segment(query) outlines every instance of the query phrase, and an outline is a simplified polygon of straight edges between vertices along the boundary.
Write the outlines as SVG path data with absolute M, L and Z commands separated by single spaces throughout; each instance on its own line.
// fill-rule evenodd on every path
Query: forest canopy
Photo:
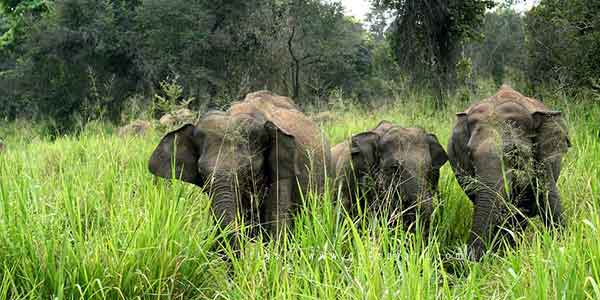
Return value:
M 476 88 L 478 80 L 493 80 L 497 86 L 508 80 L 535 93 L 541 86 L 557 88 L 572 94 L 598 90 L 600 85 L 600 32 L 599 23 L 600 6 L 589 1 L 542 0 L 528 13 L 516 13 L 509 5 L 485 0 L 411 1 L 376 0 L 371 2 L 372 7 L 367 24 L 344 14 L 344 8 L 339 1 L 302 0 L 191 1 L 179 0 L 0 0 L 0 117 L 6 119 L 22 118 L 51 120 L 62 130 L 69 130 L 77 121 L 101 118 L 118 122 L 123 111 L 134 100 L 150 105 L 155 95 L 162 93 L 166 82 L 181 86 L 181 98 L 190 99 L 190 105 L 197 108 L 223 105 L 257 89 L 267 89 L 292 97 L 302 105 L 323 105 L 336 92 L 363 104 L 388 98 L 400 90 L 417 89 L 431 95 L 438 105 L 443 105 L 448 94 Z

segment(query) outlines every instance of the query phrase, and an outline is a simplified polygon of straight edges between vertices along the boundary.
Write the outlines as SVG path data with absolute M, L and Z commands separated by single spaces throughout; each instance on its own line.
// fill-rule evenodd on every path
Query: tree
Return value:
M 515 74 L 522 75 L 526 69 L 527 65 L 527 58 L 525 44 L 525 26 L 524 17 L 510 8 L 502 8 L 486 13 L 483 25 L 479 32 L 483 37 L 482 41 L 477 40 L 467 44 L 465 47 L 465 53 L 472 61 L 474 71 L 479 78 L 493 78 L 497 86 L 503 84 L 506 76 Z
M 102 115 L 110 120 L 117 120 L 120 111 L 122 99 L 133 93 L 140 75 L 133 63 L 134 54 L 125 30 L 127 15 L 132 9 L 123 1 L 75 0 L 58 0 L 52 3 L 52 8 L 37 20 L 25 24 L 25 34 L 16 46 L 22 50 L 15 52 L 18 58 L 11 69 L 0 76 L 0 82 L 12 85 L 13 95 L 0 95 L 0 101 L 8 103 L 12 110 L 4 113 L 11 117 L 24 111 L 39 115 L 34 117 L 54 119 L 59 131 L 71 129 L 78 118 L 86 120 L 95 115 Z
M 337 71 L 346 66 L 344 59 L 350 57 L 357 51 L 362 39 L 362 30 L 359 25 L 344 17 L 343 8 L 338 2 L 327 3 L 311 0 L 295 0 L 287 8 L 287 24 L 289 35 L 287 39 L 287 47 L 291 61 L 292 98 L 299 99 L 302 82 L 301 77 L 302 73 L 311 74 L 317 74 L 313 72 L 301 72 L 305 69 L 316 69 L 327 72 L 320 67 L 327 65 Z M 317 90 L 329 89 L 327 82 L 320 82 L 318 87 L 312 87 Z M 320 79 L 324 79 L 323 73 L 317 73 Z
M 25 19 L 32 17 L 36 18 L 48 10 L 47 1 L 41 0 L 0 0 L 0 15 L 4 15 L 0 18 L 5 22 L 6 29 L 0 32 L 0 49 L 14 47 L 17 42 L 22 38 Z
M 12 43 L 12 50 L 0 49 L 11 53 L 0 57 L 0 117 L 24 117 L 53 119 L 61 130 L 71 130 L 78 120 L 86 120 L 101 115 L 106 120 L 117 121 L 127 98 L 138 93 L 150 99 L 160 91 L 160 82 L 175 77 L 184 91 L 182 98 L 194 98 L 193 107 L 216 106 L 238 99 L 253 90 L 268 89 L 284 95 L 293 95 L 301 105 L 328 95 L 333 89 L 342 89 L 350 94 L 361 90 L 371 71 L 372 47 L 369 36 L 355 20 L 344 16 L 339 2 L 312 0 L 203 0 L 195 1 L 173 0 L 57 0 L 45 2 L 49 9 L 37 17 L 24 19 L 20 37 Z M 6 18 L 0 18 L 0 32 L 8 32 Z M 17 1 L 27 3 L 36 0 Z
M 437 104 L 442 106 L 445 95 L 454 88 L 455 69 L 463 42 L 468 39 L 477 37 L 477 29 L 482 23 L 485 10 L 494 7 L 494 2 L 490 0 L 374 0 L 374 6 L 393 10 L 395 18 L 390 28 L 389 39 L 399 65 L 404 70 L 411 75 L 414 83 L 419 85 L 424 84 L 431 85 L 436 93 Z
M 577 91 L 583 87 L 589 88 L 600 85 L 600 18 L 600 5 L 599 1 L 574 0 L 570 1 L 560 0 L 543 0 L 527 14 L 526 20 L 527 38 L 527 46 L 530 62 L 528 70 L 528 77 L 532 87 L 551 84 L 567 91 Z

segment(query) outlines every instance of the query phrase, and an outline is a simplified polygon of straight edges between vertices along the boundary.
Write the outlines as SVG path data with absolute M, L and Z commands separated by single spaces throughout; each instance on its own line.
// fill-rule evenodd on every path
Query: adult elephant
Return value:
M 341 191 L 344 207 L 353 217 L 362 211 L 370 211 L 378 214 L 382 213 L 389 214 L 389 223 L 393 226 L 400 217 L 406 229 L 414 223 L 417 211 L 420 211 L 426 233 L 433 209 L 432 204 L 432 196 L 437 191 L 440 169 L 447 160 L 447 154 L 439 143 L 436 136 L 419 128 L 404 128 L 383 120 L 374 129 L 354 135 L 347 141 L 336 145 L 332 150 L 332 156 L 336 171 L 336 187 Z
M 302 197 L 311 191 L 321 192 L 330 169 L 330 154 L 328 142 L 320 129 L 306 116 L 301 112 L 291 99 L 264 90 L 247 95 L 243 101 L 235 103 L 225 112 L 213 111 L 204 115 L 196 125 L 189 124 L 169 133 L 162 139 L 150 158 L 149 167 L 151 173 L 162 178 L 175 178 L 202 187 L 207 187 L 213 199 L 212 211 L 221 224 L 236 226 L 240 215 L 247 222 L 264 225 L 272 234 L 278 235 L 285 226 L 289 225 L 294 212 L 301 204 Z
M 448 151 L 451 164 L 459 183 L 474 205 L 473 223 L 469 240 L 469 254 L 472 260 L 479 260 L 485 251 L 486 246 L 499 232 L 501 237 L 510 238 L 509 230 L 522 230 L 526 223 L 526 217 L 540 215 L 547 226 L 563 223 L 563 218 L 559 193 L 556 183 L 560 174 L 562 157 L 570 145 L 566 126 L 560 112 L 550 110 L 538 100 L 526 97 L 505 85 L 494 96 L 471 105 L 466 111 L 457 113 L 457 119 L 449 142 Z

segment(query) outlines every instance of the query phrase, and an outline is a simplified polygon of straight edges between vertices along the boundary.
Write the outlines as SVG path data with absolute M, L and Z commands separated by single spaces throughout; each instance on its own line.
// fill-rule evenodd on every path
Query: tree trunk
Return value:
M 291 58 L 293 62 L 292 65 L 293 70 L 292 77 L 292 99 L 296 101 L 298 99 L 300 91 L 300 83 L 299 79 L 300 69 L 300 65 L 301 61 L 295 54 L 293 48 L 293 41 L 295 37 L 296 28 L 294 23 L 291 28 L 291 32 L 288 41 L 288 50 Z
M 299 79 L 300 69 L 300 62 L 296 60 L 294 62 L 294 72 L 293 93 L 292 98 L 295 102 L 298 99 L 300 91 L 300 83 Z

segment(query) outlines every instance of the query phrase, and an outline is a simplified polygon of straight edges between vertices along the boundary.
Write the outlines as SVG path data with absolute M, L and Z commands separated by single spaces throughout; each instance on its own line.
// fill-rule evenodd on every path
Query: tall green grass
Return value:
M 427 244 L 420 236 L 389 228 L 376 220 L 355 224 L 332 205 L 336 193 L 307 199 L 308 208 L 297 217 L 292 235 L 278 242 L 242 241 L 243 251 L 240 255 L 227 257 L 213 249 L 219 238 L 209 214 L 209 199 L 198 188 L 179 182 L 155 182 L 147 170 L 147 159 L 163 133 L 155 131 L 144 137 L 117 137 L 109 127 L 92 123 L 76 137 L 64 137 L 51 141 L 33 126 L 16 123 L 1 125 L 8 148 L 0 157 L 0 299 L 439 299 L 600 299 L 600 139 L 597 134 L 600 117 L 600 106 L 568 104 L 561 96 L 550 99 L 552 106 L 565 110 L 574 146 L 566 157 L 559 185 L 567 216 L 568 228 L 560 235 L 549 233 L 536 218 L 518 240 L 518 246 L 495 253 L 488 253 L 480 263 L 465 261 L 465 242 L 471 222 L 471 204 L 456 182 L 448 164 L 443 168 L 434 220 L 435 233 Z M 351 134 L 371 128 L 383 119 L 406 126 L 420 126 L 436 134 L 443 143 L 450 136 L 455 112 L 464 109 L 465 103 L 454 103 L 442 111 L 436 111 L 424 101 L 409 99 L 371 111 L 350 108 L 337 114 L 337 120 L 322 125 L 333 145 Z

